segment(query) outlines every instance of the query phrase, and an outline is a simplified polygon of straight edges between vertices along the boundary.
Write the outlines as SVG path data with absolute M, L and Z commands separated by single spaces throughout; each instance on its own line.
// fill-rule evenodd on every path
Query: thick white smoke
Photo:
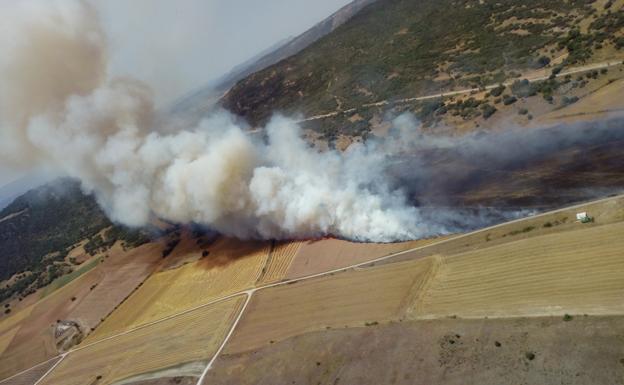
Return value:
M 226 234 L 242 237 L 282 238 L 319 236 L 329 234 L 359 240 L 389 241 L 421 237 L 442 231 L 438 228 L 419 224 L 418 211 L 407 205 L 401 193 L 390 190 L 383 176 L 383 152 L 367 146 L 355 146 L 345 153 L 313 151 L 300 137 L 299 127 L 291 120 L 277 116 L 266 126 L 267 142 L 255 141 L 224 111 L 194 127 L 168 134 L 151 130 L 154 114 L 149 87 L 131 79 L 113 79 L 106 74 L 106 43 L 96 12 L 81 0 L 0 0 L 0 82 L 0 147 L 2 160 L 20 168 L 43 163 L 80 180 L 87 191 L 93 191 L 112 219 L 131 226 L 146 225 L 152 215 L 175 222 L 204 224 Z

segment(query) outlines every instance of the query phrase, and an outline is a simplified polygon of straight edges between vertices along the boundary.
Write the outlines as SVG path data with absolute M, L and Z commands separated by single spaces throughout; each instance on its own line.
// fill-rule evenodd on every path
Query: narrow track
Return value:
M 360 109 L 375 107 L 380 107 L 392 105 L 397 105 L 427 100 L 434 99 L 478 92 L 485 90 L 491 90 L 498 87 L 499 83 L 486 86 L 483 88 L 470 88 L 452 91 L 443 92 L 422 96 L 400 99 L 391 101 L 387 100 L 364 104 L 358 107 L 345 110 L 334 111 L 329 113 L 312 116 L 296 121 L 299 123 L 314 121 L 353 113 Z M 602 69 L 624 64 L 621 60 L 619 61 L 608 61 L 572 68 L 555 75 L 556 78 L 564 77 L 570 75 Z M 527 80 L 531 83 L 547 80 L 551 75 L 543 76 L 528 77 Z M 500 83 L 506 86 L 511 86 L 518 78 Z

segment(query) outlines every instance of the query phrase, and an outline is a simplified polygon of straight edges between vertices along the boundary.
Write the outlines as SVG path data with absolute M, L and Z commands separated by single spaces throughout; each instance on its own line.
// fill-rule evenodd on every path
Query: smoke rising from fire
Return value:
M 621 150 L 624 139 L 622 120 L 587 124 L 582 123 L 544 129 L 508 129 L 492 133 L 478 132 L 461 136 L 430 135 L 419 130 L 417 122 L 407 114 L 394 119 L 389 137 L 351 146 L 346 152 L 314 150 L 301 137 L 301 130 L 293 120 L 276 115 L 265 128 L 266 141 L 247 134 L 248 127 L 223 110 L 191 127 L 179 127 L 179 123 L 162 126 L 162 118 L 155 113 L 151 88 L 134 79 L 114 77 L 107 73 L 107 43 L 95 10 L 82 0 L 0 0 L 0 157 L 3 167 L 26 168 L 44 165 L 55 173 L 77 178 L 86 192 L 92 192 L 112 220 L 131 226 L 145 226 L 155 217 L 178 223 L 197 223 L 240 238 L 305 238 L 329 235 L 364 241 L 396 241 L 470 229 L 528 213 L 499 207 L 527 207 L 536 202 L 543 207 L 591 198 L 599 194 L 618 192 L 623 184 Z
M 152 129 L 155 115 L 150 87 L 132 79 L 112 78 L 106 74 L 107 61 L 106 40 L 95 11 L 87 3 L 77 0 L 26 0 L 18 2 L 1 2 L 0 71 L 3 86 L 0 90 L 0 148 L 3 161 L 19 168 L 42 164 L 81 180 L 84 190 L 95 193 L 100 204 L 114 220 L 130 226 L 143 226 L 154 216 L 180 223 L 198 222 L 226 234 L 242 237 L 280 238 L 309 237 L 330 234 L 357 240 L 388 241 L 413 238 L 440 232 L 442 228 L 419 222 L 417 209 L 406 204 L 403 193 L 390 188 L 384 179 L 383 154 L 367 146 L 355 147 L 345 153 L 313 151 L 300 137 L 299 127 L 291 120 L 277 116 L 266 126 L 267 142 L 255 141 L 225 112 L 219 113 L 197 125 L 174 133 L 163 133 Z

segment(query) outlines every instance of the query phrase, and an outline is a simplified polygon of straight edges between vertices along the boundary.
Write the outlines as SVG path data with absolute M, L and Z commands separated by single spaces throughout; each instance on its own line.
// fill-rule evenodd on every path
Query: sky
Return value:
M 133 0 L 87 0 L 97 8 L 109 41 L 109 73 L 116 76 L 129 76 L 143 81 L 152 87 L 157 105 L 161 106 L 222 76 L 234 67 L 283 39 L 301 34 L 352 0 Z M 0 187 L 24 176 L 23 172 L 17 172 L 0 164 Z
M 100 12 L 111 45 L 110 72 L 119 75 L 129 75 L 144 81 L 154 87 L 157 103 L 161 105 L 224 75 L 233 67 L 285 38 L 298 35 L 351 1 L 348 0 L 131 0 L 90 0 Z

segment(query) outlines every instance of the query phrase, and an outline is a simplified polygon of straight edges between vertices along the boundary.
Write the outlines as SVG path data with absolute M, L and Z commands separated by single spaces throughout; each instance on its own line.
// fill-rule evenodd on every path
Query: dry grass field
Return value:
M 215 352 L 244 302 L 244 295 L 182 315 L 157 324 L 151 325 L 120 337 L 89 346 L 71 353 L 57 366 L 53 372 L 42 381 L 41 385 L 80 385 L 91 384 L 106 385 L 142 374 L 156 371 L 186 363 L 209 360 Z
M 0 335 L 0 355 L 5 351 L 17 333 L 19 329 L 19 326 L 16 326 L 11 329 L 5 331 L 1 334 Z
M 616 69 L 612 69 L 613 75 L 609 75 L 608 77 L 615 80 L 604 85 L 592 93 L 587 94 L 576 103 L 561 109 L 557 109 L 544 115 L 539 118 L 538 123 L 569 122 L 577 122 L 580 120 L 589 120 L 607 117 L 611 115 L 624 113 L 624 109 L 621 102 L 624 95 L 624 83 L 622 67 Z
M 178 268 L 160 272 L 153 275 L 130 297 L 88 337 L 87 342 L 91 342 L 149 322 L 154 321 L 208 302 L 215 299 L 253 287 L 265 264 L 270 247 L 269 242 L 242 242 L 224 238 L 209 247 L 210 254 L 205 258 Z
M 438 271 L 423 296 L 421 302 L 414 305 L 410 315 L 417 318 L 436 318 L 455 315 L 462 317 L 502 317 L 551 315 L 567 313 L 574 314 L 624 314 L 624 223 L 616 223 L 511 242 L 481 250 L 442 258 Z
M 111 250 L 109 258 L 105 258 L 94 268 L 47 295 L 32 305 L 19 311 L 14 315 L 0 322 L 0 341 L 7 346 L 0 354 L 0 380 L 58 355 L 54 332 L 58 320 L 77 322 L 85 335 L 103 319 L 150 274 L 159 262 L 161 245 L 157 243 L 150 243 L 125 253 L 118 246 Z M 14 335 L 11 339 L 5 336 L 7 331 Z
M 474 232 L 466 235 L 450 237 L 445 242 L 429 246 L 423 249 L 409 252 L 391 259 L 380 262 L 377 264 L 389 264 L 408 260 L 412 260 L 434 255 L 450 256 L 466 252 L 479 250 L 520 240 L 531 239 L 545 235 L 562 233 L 571 231 L 587 229 L 620 222 L 624 222 L 624 195 L 604 200 L 586 203 L 576 207 L 559 210 L 502 224 L 502 225 Z M 575 215 L 580 212 L 586 212 L 593 218 L 595 222 L 582 224 L 576 221 Z
M 266 385 L 285 384 L 310 385 L 327 384 L 350 385 L 378 385 L 383 384 L 406 385 L 468 385 L 534 384 L 547 385 L 611 385 L 624 383 L 624 345 L 621 340 L 624 333 L 624 317 L 581 317 L 564 322 L 563 317 L 512 319 L 446 319 L 422 321 L 407 321 L 356 328 L 343 328 L 308 333 L 243 353 L 221 355 L 209 373 L 203 385 Z
M 0 322 L 0 335 L 1 335 L 17 326 L 25 319 L 29 316 L 33 309 L 35 305 L 31 305 L 16 312 L 1 321 Z
M 19 322 L 19 329 L 3 353 L 0 357 L 0 379 L 5 378 L 54 357 L 58 354 L 53 332 L 57 320 L 66 320 L 70 314 L 90 292 L 90 287 L 98 281 L 99 277 L 92 271 L 82 276 L 37 302 L 27 316 Z
M 155 243 L 151 243 L 125 253 L 121 251 L 117 244 L 110 254 L 110 259 L 103 263 L 97 271 L 100 278 L 96 286 L 91 289 L 89 295 L 84 298 L 76 309 L 70 313 L 68 318 L 78 323 L 87 332 L 94 328 L 147 278 L 161 262 L 160 253 L 162 245 Z
M 35 306 L 31 306 L 22 309 L 16 313 L 0 322 L 0 358 L 2 356 L 9 346 L 13 340 L 20 328 L 22 321 L 29 316 Z
M 358 243 L 330 238 L 326 239 L 307 241 L 301 245 L 288 271 L 287 276 L 288 279 L 293 279 L 309 275 L 341 268 L 347 266 L 371 260 L 380 257 L 412 248 L 425 245 L 438 239 L 429 239 L 399 243 L 385 244 Z
M 60 360 L 60 356 L 59 358 L 51 360 L 26 371 L 9 379 L 2 381 L 0 381 L 0 385 L 32 385 L 36 383 L 52 366 Z
M 271 251 L 266 265 L 257 283 L 258 286 L 272 283 L 280 281 L 284 279 L 291 264 L 295 256 L 299 250 L 303 242 L 297 241 L 290 242 L 276 242 Z
M 432 259 L 401 263 L 355 271 L 350 271 L 262 290 L 255 293 L 246 311 L 231 340 L 226 347 L 228 352 L 238 352 L 252 349 L 310 331 L 349 326 L 363 326 L 367 323 L 381 322 L 399 318 L 403 312 L 405 305 L 412 301 L 411 295 L 427 277 L 432 267 Z

